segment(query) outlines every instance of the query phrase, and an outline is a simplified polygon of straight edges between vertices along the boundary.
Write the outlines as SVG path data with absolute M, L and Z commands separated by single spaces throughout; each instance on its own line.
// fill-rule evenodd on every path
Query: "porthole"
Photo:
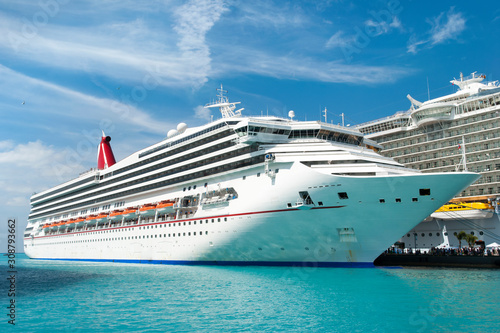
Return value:
M 408 232 L 407 237 L 410 237 L 410 234 Z
M 474 235 L 474 231 L 471 231 L 470 234 L 473 235 Z
M 421 236 L 424 237 L 425 237 L 425 233 L 421 233 Z
M 429 233 L 429 236 L 432 237 L 432 233 Z
M 480 231 L 479 234 L 482 235 L 483 235 L 483 231 Z

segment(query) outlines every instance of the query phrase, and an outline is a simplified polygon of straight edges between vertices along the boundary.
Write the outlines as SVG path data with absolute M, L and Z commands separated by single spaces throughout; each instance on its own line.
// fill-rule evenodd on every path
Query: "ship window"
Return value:
M 208 185 L 208 183 L 206 183 L 205 182 L 204 187 L 207 187 Z
M 432 236 L 432 233 L 429 233 L 429 236 Z
M 338 192 L 338 195 L 339 199 L 348 199 L 348 196 L 346 192 Z
M 214 223 L 214 219 L 212 219 L 211 222 Z
M 483 231 L 480 231 L 479 234 L 482 235 L 483 235 Z
M 225 216 L 224 221 L 227 221 L 227 218 Z
M 425 233 L 421 233 L 421 236 L 424 237 L 425 237 Z
M 260 177 L 260 173 L 257 173 L 257 177 Z
M 292 204 L 291 203 L 287 203 L 287 207 L 292 207 Z
M 220 222 L 220 218 L 218 218 L 218 222 Z
M 410 237 L 410 234 L 408 232 L 407 237 Z
M 416 197 L 412 198 L 413 203 L 414 202 L 418 202 L 418 198 L 414 198 Z
M 396 198 L 395 201 L 396 202 L 400 203 L 401 202 L 401 198 Z
M 470 234 L 473 235 L 474 235 L 474 231 L 471 231 Z
M 385 203 L 385 199 L 379 199 L 380 204 L 381 203 Z
M 323 206 L 323 202 L 319 201 L 318 204 L 319 206 Z
M 205 234 L 208 235 L 208 231 L 206 231 Z
M 440 233 L 438 232 L 437 231 L 436 236 L 440 236 Z
M 186 188 L 184 186 L 183 191 L 186 191 Z
M 245 180 L 246 178 L 246 176 L 243 176 L 242 179 Z
M 419 192 L 421 196 L 426 196 L 430 195 L 430 189 L 428 188 L 426 189 L 419 189 Z

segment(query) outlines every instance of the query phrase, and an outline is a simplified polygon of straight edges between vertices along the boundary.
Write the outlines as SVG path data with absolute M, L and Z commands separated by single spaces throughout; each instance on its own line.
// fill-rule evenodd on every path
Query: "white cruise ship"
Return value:
M 414 228 L 403 234 L 398 243 L 412 249 L 428 250 L 433 247 L 445 246 L 458 247 L 460 242 L 455 236 L 462 231 L 477 237 L 479 244 L 486 245 L 500 243 L 500 222 L 499 218 L 500 186 L 500 86 L 497 81 L 485 82 L 485 75 L 473 73 L 467 78 L 460 74 L 460 79 L 455 79 L 449 82 L 458 89 L 453 93 L 426 101 L 422 103 L 408 95 L 411 105 L 409 110 L 356 126 L 366 137 L 375 141 L 383 146 L 382 155 L 393 158 L 407 167 L 425 172 L 449 172 L 459 170 L 470 170 L 481 174 L 481 178 Z
M 115 163 L 107 137 L 103 136 L 99 149 L 98 168 L 67 182 L 32 196 L 29 219 L 24 238 L 24 251 L 30 258 L 174 264 L 357 266 L 371 266 L 374 259 L 401 236 L 450 199 L 478 179 L 479 175 L 471 172 L 426 174 L 406 168 L 392 159 L 378 155 L 376 143 L 367 139 L 357 130 L 315 121 L 295 121 L 291 110 L 288 119 L 273 117 L 246 117 L 227 99 L 221 87 L 217 102 L 206 106 L 219 108 L 223 117 L 201 127 L 189 128 L 183 123 L 169 133 L 166 139 Z

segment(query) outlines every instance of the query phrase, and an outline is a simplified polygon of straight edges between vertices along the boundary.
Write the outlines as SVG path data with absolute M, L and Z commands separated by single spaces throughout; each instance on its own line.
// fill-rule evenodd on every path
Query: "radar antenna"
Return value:
M 229 102 L 227 97 L 223 94 L 228 92 L 224 89 L 221 83 L 221 87 L 217 89 L 218 93 L 217 97 L 218 97 L 217 101 L 211 103 L 207 103 L 204 108 L 213 108 L 218 107 L 221 113 L 223 118 L 229 118 L 234 117 L 241 116 L 241 111 L 245 109 L 243 108 L 234 111 L 236 108 L 236 104 L 240 104 L 240 102 Z

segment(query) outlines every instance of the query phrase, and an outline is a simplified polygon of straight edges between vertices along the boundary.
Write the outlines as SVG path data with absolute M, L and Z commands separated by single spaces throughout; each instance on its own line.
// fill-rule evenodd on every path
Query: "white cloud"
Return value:
M 438 44 L 450 39 L 456 39 L 461 32 L 465 29 L 465 25 L 466 21 L 461 13 L 453 13 L 454 8 L 452 7 L 447 14 L 446 21 L 442 23 L 441 19 L 444 13 L 441 13 L 438 17 L 434 19 L 433 27 L 431 33 L 431 38 L 432 44 Z
M 204 1 L 194 0 L 176 9 L 175 11 L 176 21 L 175 31 L 179 34 L 180 39 L 177 45 L 190 72 L 195 73 L 198 80 L 193 82 L 198 87 L 207 81 L 207 76 L 210 70 L 210 51 L 206 41 L 206 34 L 219 19 L 222 14 L 227 10 L 222 1 L 214 0 L 215 1 L 208 0 Z
M 392 29 L 397 29 L 402 30 L 403 28 L 401 23 L 397 16 L 393 16 L 391 22 L 387 22 L 383 20 L 379 21 L 377 21 L 370 19 L 366 21 L 365 22 L 365 26 L 368 27 L 371 32 L 371 35 L 376 36 L 389 33 Z
M 412 70 L 397 67 L 381 66 L 349 65 L 343 63 L 339 61 L 333 62 L 327 62 L 301 56 L 289 55 L 291 56 L 278 56 L 253 50 L 251 52 L 243 49 L 239 49 L 238 53 L 230 55 L 235 59 L 241 60 L 237 62 L 221 62 L 221 65 L 216 69 L 221 72 L 213 72 L 211 76 L 227 76 L 227 73 L 239 73 L 244 72 L 283 79 L 328 82 L 346 82 L 358 84 L 367 84 L 383 82 L 393 82 L 403 76 L 410 74 Z
M 205 35 L 222 14 L 224 9 L 221 2 L 204 1 L 206 2 L 193 2 L 178 8 L 173 12 L 177 19 L 177 24 L 173 30 L 159 31 L 158 26 L 149 25 L 142 19 L 85 26 L 61 26 L 51 21 L 36 29 L 31 21 L 0 14 L 0 51 L 6 55 L 48 67 L 94 73 L 120 81 L 131 83 L 140 83 L 149 73 L 154 73 L 156 82 L 159 86 L 196 87 L 206 80 L 207 66 L 210 62 L 210 52 L 204 40 Z
M 333 35 L 329 38 L 325 45 L 325 47 L 329 49 L 332 48 L 340 47 L 344 47 L 349 44 L 354 42 L 355 40 L 355 36 L 346 37 L 344 31 L 340 30 Z
M 7 206 L 24 206 L 29 207 L 29 197 L 35 191 L 43 190 L 50 186 L 56 185 L 72 177 L 76 177 L 78 173 L 85 170 L 82 157 L 79 160 L 77 151 L 63 150 L 57 149 L 52 146 L 48 146 L 38 140 L 33 142 L 12 146 L 11 149 L 0 152 L 0 183 L 2 187 L 0 194 L 0 202 L 2 202 Z M 10 142 L 0 141 L 0 146 L 5 146 L 10 145 Z
M 234 18 L 243 24 L 251 25 L 255 27 L 267 29 L 287 29 L 296 28 L 306 24 L 311 20 L 300 10 L 299 6 L 290 5 L 289 3 L 281 2 L 276 4 L 271 1 L 263 0 L 259 1 L 243 1 L 238 4 L 238 8 L 242 14 Z
M 449 40 L 454 40 L 458 39 L 460 34 L 466 29 L 466 19 L 464 18 L 462 13 L 454 13 L 454 7 L 451 7 L 449 11 L 446 14 L 446 18 L 444 18 L 445 13 L 443 12 L 435 18 L 426 20 L 431 25 L 431 29 L 427 32 L 426 37 L 419 38 L 415 35 L 410 36 L 407 47 L 407 52 L 415 54 L 422 49 L 427 48 L 431 48 L 435 45 L 441 44 Z
M 210 121 L 211 119 L 211 115 L 212 111 L 211 110 L 200 105 L 195 108 L 194 109 L 196 118 L 201 119 L 206 121 Z
M 147 94 L 146 86 L 137 86 L 136 96 L 133 90 L 119 101 L 112 99 L 92 96 L 62 86 L 27 76 L 0 65 L 0 75 L 8 84 L 0 92 L 0 96 L 5 95 L 5 99 L 13 96 L 22 96 L 27 101 L 23 112 L 33 112 L 34 116 L 39 117 L 57 116 L 60 124 L 73 118 L 85 122 L 105 119 L 117 126 L 121 126 L 133 131 L 143 130 L 164 135 L 165 130 L 170 124 L 163 122 L 159 119 L 154 119 L 148 114 L 134 105 L 138 103 L 137 98 L 134 102 L 134 96 L 144 98 L 139 92 Z

